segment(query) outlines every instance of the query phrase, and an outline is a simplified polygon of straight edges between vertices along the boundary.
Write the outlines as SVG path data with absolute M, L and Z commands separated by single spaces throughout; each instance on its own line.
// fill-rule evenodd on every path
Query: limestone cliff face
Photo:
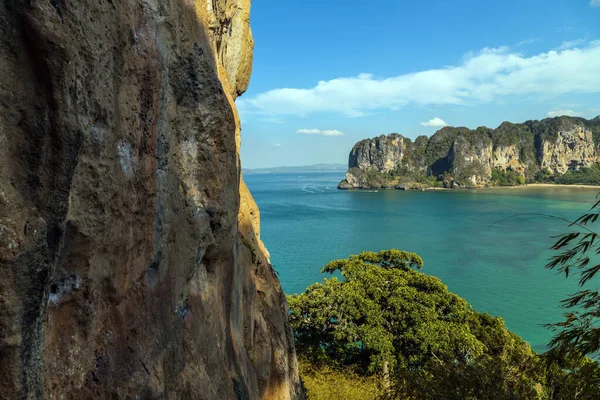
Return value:
M 596 150 L 596 146 L 593 139 L 592 131 L 584 126 L 576 125 L 563 125 L 559 129 L 555 138 L 543 140 L 541 148 L 541 168 L 547 168 L 556 173 L 565 173 L 567 170 L 589 165 L 597 161 L 599 153 Z
M 415 157 L 415 153 L 423 149 L 426 142 L 426 137 L 419 137 L 414 143 L 409 139 L 405 138 L 401 135 L 393 133 L 389 135 L 382 135 L 371 140 L 367 139 L 357 143 L 350 152 L 349 159 L 349 168 L 368 169 L 374 169 L 382 173 L 388 173 L 400 167 L 405 167 L 413 169 L 425 169 L 424 165 Z
M 404 170 L 426 172 L 427 168 L 424 159 L 420 156 L 424 153 L 427 140 L 425 136 L 418 137 L 415 142 L 400 135 L 395 133 L 388 135 L 384 135 L 371 139 L 366 139 L 357 143 L 352 149 L 349 156 L 349 169 L 346 175 L 346 181 L 341 184 L 340 188 L 375 187 L 387 186 L 383 179 L 378 186 L 374 181 L 374 176 L 371 172 L 382 174 L 394 175 Z
M 539 121 L 528 121 L 521 124 L 503 123 L 495 130 L 482 127 L 475 129 L 444 127 L 428 139 L 422 136 L 413 141 L 397 134 L 384 135 L 358 142 L 350 152 L 348 172 L 339 187 L 345 189 L 391 187 L 405 188 L 416 182 L 420 184 L 416 188 L 429 185 L 442 176 L 444 185 L 454 187 L 480 187 L 490 184 L 493 170 L 510 171 L 531 180 L 543 169 L 555 174 L 563 174 L 567 171 L 589 166 L 600 161 L 600 116 L 588 121 L 582 118 L 558 117 Z
M 493 168 L 497 168 L 501 169 L 505 171 L 510 169 L 522 174 L 525 170 L 525 165 L 520 159 L 519 152 L 516 145 L 511 145 L 507 146 L 498 146 L 493 150 L 492 155 L 491 163 Z
M 398 165 L 402 163 L 406 149 L 406 145 L 402 136 L 397 134 L 391 134 L 386 136 L 382 135 L 371 140 L 364 140 L 356 144 L 350 152 L 349 163 L 349 168 L 374 168 L 381 172 L 388 172 L 394 169 Z
M 493 151 L 491 138 L 484 134 L 478 134 L 477 133 L 456 137 L 448 155 L 449 164 L 452 165 L 452 172 L 456 180 L 467 186 L 477 187 L 486 183 L 491 175 L 492 165 L 492 157 Z
M 239 121 L 233 100 L 248 86 L 252 57 L 252 40 L 249 24 L 249 0 L 120 0 L 42 1 L 8 0 L 0 3 L 0 150 L 0 399 L 289 399 L 302 398 L 286 302 L 259 235 L 259 216 L 255 203 L 240 177 L 239 154 Z

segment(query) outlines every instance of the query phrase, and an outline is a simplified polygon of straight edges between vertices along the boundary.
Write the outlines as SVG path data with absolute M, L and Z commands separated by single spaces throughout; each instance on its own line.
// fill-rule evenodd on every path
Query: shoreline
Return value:
M 521 189 L 530 187 L 549 188 L 568 188 L 591 189 L 600 190 L 600 185 L 574 184 L 564 184 L 542 183 L 533 183 L 529 184 L 512 186 L 498 186 L 476 187 L 453 188 L 435 187 L 429 187 L 409 189 L 404 189 L 392 187 L 388 188 L 336 188 L 339 190 L 343 190 L 372 191 L 388 190 L 411 191 L 439 191 L 470 190 L 493 189 Z
M 558 184 L 538 183 L 532 183 L 525 186 L 540 187 L 566 187 L 583 188 L 587 188 L 600 189 L 600 185 L 575 184 Z
M 475 188 L 473 189 L 516 189 L 532 187 L 547 188 L 552 188 L 550 187 L 559 188 L 575 188 L 592 189 L 596 189 L 600 190 L 600 185 L 575 184 L 563 184 L 541 183 L 532 183 L 530 184 L 521 185 L 513 186 L 491 186 L 487 187 Z

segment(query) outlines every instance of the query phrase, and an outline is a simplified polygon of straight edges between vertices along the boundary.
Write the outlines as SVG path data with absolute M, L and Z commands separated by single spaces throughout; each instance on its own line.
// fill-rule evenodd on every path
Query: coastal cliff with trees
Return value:
M 340 189 L 368 189 L 391 188 L 401 189 L 452 188 L 473 188 L 491 186 L 511 186 L 538 182 L 543 183 L 600 185 L 600 116 L 590 120 L 582 118 L 562 116 L 539 121 L 535 120 L 517 124 L 505 122 L 495 129 L 480 127 L 473 130 L 463 127 L 444 127 L 430 137 L 420 136 L 413 140 L 396 133 L 363 140 L 355 144 L 350 153 L 346 178 L 338 185 Z

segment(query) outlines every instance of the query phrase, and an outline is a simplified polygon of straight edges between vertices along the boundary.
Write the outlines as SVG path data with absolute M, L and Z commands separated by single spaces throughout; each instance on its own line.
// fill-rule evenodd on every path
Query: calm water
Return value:
M 576 283 L 543 268 L 551 253 L 548 249 L 553 243 L 551 236 L 564 232 L 568 228 L 566 223 L 538 216 L 521 216 L 499 221 L 504 218 L 523 213 L 544 213 L 574 219 L 591 206 L 597 191 L 593 189 L 553 188 L 490 189 L 470 191 L 405 192 L 392 190 L 376 192 L 358 191 L 340 191 L 335 188 L 344 174 L 338 173 L 296 173 L 248 175 L 244 177 L 260 208 L 262 225 L 261 234 L 286 293 L 297 293 L 324 277 L 318 272 L 329 261 L 362 251 L 395 248 L 419 253 L 426 263 L 422 272 L 441 278 L 450 289 L 464 298 L 476 308 L 504 318 L 509 328 L 530 342 L 535 349 L 542 351 L 551 334 L 539 324 L 559 321 L 561 314 L 558 301 L 576 289 Z

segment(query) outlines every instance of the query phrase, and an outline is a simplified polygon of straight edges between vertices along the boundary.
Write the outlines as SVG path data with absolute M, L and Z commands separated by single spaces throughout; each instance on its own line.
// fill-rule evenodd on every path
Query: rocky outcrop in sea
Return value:
M 437 186 L 448 187 L 481 187 L 494 185 L 507 174 L 516 182 L 534 182 L 542 176 L 556 176 L 597 164 L 600 159 L 600 116 L 590 120 L 572 117 L 557 117 L 517 124 L 506 122 L 495 129 L 480 127 L 474 130 L 462 127 L 444 127 L 430 137 L 419 136 L 414 141 L 396 133 L 363 140 L 354 145 L 349 155 L 349 167 L 345 179 L 338 185 L 341 189 L 364 188 L 381 188 L 420 189 Z

